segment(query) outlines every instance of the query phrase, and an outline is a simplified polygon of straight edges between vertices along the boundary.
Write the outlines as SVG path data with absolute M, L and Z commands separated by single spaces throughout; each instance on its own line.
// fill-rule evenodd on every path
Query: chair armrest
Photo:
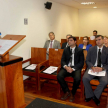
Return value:
M 25 63 L 31 61 L 31 58 L 30 58 L 28 59 L 27 59 L 23 61 L 22 62 L 23 65 Z
M 81 75 L 85 75 L 84 74 L 87 68 L 87 65 L 85 64 L 82 69 L 81 71 Z
M 48 67 L 49 65 L 49 60 L 45 60 L 47 61 L 44 61 L 38 64 L 37 67 L 39 72 L 41 71 L 40 67 L 41 69 L 41 66 L 45 66 L 44 69 Z
M 82 69 L 81 71 L 81 75 L 84 75 L 85 71 L 85 69 Z
M 81 71 L 81 75 L 85 75 L 84 74 L 87 68 L 87 66 L 84 66 Z
M 57 70 L 57 74 L 58 74 L 61 68 L 61 65 L 59 65 Z

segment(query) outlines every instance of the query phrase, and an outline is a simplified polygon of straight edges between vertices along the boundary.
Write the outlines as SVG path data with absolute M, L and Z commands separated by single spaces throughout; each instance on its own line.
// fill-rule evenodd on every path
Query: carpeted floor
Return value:
M 37 98 L 29 104 L 26 108 L 78 108 L 76 107 L 75 107 L 63 104 L 50 101 L 38 98 Z

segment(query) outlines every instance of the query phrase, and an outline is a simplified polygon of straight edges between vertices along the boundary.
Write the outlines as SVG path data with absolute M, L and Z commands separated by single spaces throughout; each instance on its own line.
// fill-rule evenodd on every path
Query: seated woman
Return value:
M 89 44 L 89 37 L 88 36 L 84 36 L 83 39 L 83 44 L 79 44 L 79 47 L 88 51 L 89 49 L 89 48 L 93 45 Z
M 108 47 L 108 37 L 106 36 L 104 36 L 104 46 Z

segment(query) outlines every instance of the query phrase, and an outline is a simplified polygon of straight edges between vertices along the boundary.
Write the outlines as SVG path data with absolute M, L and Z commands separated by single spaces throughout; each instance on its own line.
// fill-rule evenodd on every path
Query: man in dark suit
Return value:
M 84 57 L 83 50 L 80 48 L 76 46 L 76 38 L 72 36 L 70 36 L 68 40 L 69 46 L 70 47 L 65 48 L 62 56 L 61 63 L 62 68 L 61 69 L 57 76 L 58 82 L 59 82 L 61 86 L 63 91 L 64 91 L 64 95 L 60 98 L 63 100 L 67 99 L 68 97 L 69 96 L 70 96 L 69 101 L 73 102 L 72 101 L 74 100 L 74 96 L 78 87 L 79 87 L 80 82 L 81 78 L 81 70 L 83 67 L 84 61 Z M 69 90 L 68 85 L 67 85 L 65 80 L 64 78 L 68 76 L 72 76 L 74 79 L 73 88 L 71 92 Z
M 103 45 L 104 41 L 104 37 L 101 35 L 97 35 L 95 39 L 96 39 L 96 43 L 97 45 L 93 47 L 90 48 L 87 55 L 86 62 L 88 67 L 83 77 L 83 81 L 85 88 L 85 94 L 86 96 L 85 101 L 87 102 L 91 100 L 92 98 L 97 106 L 98 104 L 99 106 L 100 102 L 99 99 L 103 90 L 106 86 L 108 83 L 108 49 L 104 46 Z M 94 91 L 93 92 L 92 88 L 90 84 L 90 82 L 93 78 L 97 77 L 100 83 Z M 97 76 L 89 74 L 88 73 L 89 68 L 90 70 L 91 68 L 92 72 L 96 72 L 98 73 L 104 70 L 106 71 L 106 72 L 105 76 Z
M 66 34 L 66 38 L 67 42 L 63 43 L 61 49 L 63 49 L 69 46 L 68 43 L 68 38 L 73 35 L 68 34 L 67 36 Z

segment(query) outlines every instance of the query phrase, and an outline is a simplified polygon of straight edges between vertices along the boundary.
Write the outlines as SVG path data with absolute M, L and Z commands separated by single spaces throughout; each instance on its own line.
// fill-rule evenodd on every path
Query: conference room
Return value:
M 108 89 L 107 87 L 104 89 L 100 98 L 100 104 L 98 107 L 92 99 L 88 102 L 85 102 L 85 90 L 84 85 L 82 79 L 87 67 L 85 62 L 88 51 L 83 50 L 84 58 L 84 65 L 81 71 L 81 79 L 80 84 L 76 92 L 74 101 L 70 102 L 69 97 L 65 100 L 61 100 L 61 96 L 64 94 L 62 89 L 60 85 L 57 80 L 57 76 L 60 71 L 61 67 L 61 60 L 64 49 L 61 49 L 63 43 L 67 42 L 66 38 L 67 34 L 76 37 L 76 42 L 77 48 L 81 44 L 83 44 L 83 37 L 85 36 L 89 37 L 89 43 L 93 46 L 97 45 L 96 44 L 96 39 L 92 40 L 90 37 L 93 36 L 93 31 L 95 30 L 97 31 L 97 35 L 108 36 L 107 24 L 108 22 L 108 0 L 92 0 L 88 2 L 88 0 L 83 1 L 81 0 L 33 0 L 5 1 L 1 0 L 1 5 L 0 14 L 1 12 L 0 23 L 1 23 L 0 32 L 1 41 L 6 40 L 10 40 L 10 44 L 13 44 L 7 50 L 0 54 L 1 56 L 0 60 L 1 66 L 0 64 L 1 70 L 1 79 L 0 83 L 1 93 L 0 98 L 1 108 L 25 108 L 25 107 L 29 108 L 33 105 L 33 107 L 37 102 L 36 106 L 40 107 L 37 103 L 44 103 L 43 108 L 47 108 L 51 106 L 56 106 L 67 108 L 71 106 L 71 108 L 77 107 L 88 108 L 92 107 L 97 108 L 103 108 L 107 107 L 108 102 Z M 49 32 L 54 32 L 54 38 L 58 46 L 54 48 L 48 48 L 44 47 L 46 42 L 51 39 L 50 38 Z M 49 74 L 42 72 L 46 69 L 52 66 L 57 67 L 56 73 Z M 65 80 L 68 85 L 70 91 L 72 90 L 73 82 L 73 78 L 67 77 Z M 90 84 L 92 85 L 92 88 L 94 91 L 99 84 L 99 80 L 91 80 Z M 25 70 L 25 66 L 27 68 L 28 65 L 32 65 L 36 68 L 33 70 Z M 14 77 L 7 77 L 12 75 Z M 52 47 L 49 45 L 48 43 L 48 47 Z M 13 62 L 10 62 L 12 58 Z M 1 42 L 0 49 L 2 44 Z

